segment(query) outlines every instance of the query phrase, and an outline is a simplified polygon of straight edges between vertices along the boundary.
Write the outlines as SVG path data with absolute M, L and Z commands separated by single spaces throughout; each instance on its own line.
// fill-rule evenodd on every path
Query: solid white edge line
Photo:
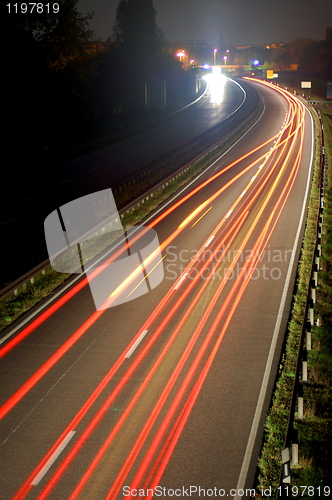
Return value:
M 125 355 L 124 357 L 127 358 L 129 358 L 133 353 L 136 349 L 140 343 L 144 338 L 148 332 L 148 330 L 143 330 L 139 337 L 136 340 L 132 346 Z
M 174 290 L 177 290 L 181 285 L 187 277 L 189 273 L 185 273 L 181 278 L 177 284 L 175 285 Z
M 213 163 L 203 170 L 181 189 L 175 193 L 158 208 L 150 215 L 144 219 L 144 225 L 152 219 L 169 205 L 184 192 L 202 176 L 209 170 L 224 156 L 238 144 L 260 120 L 265 112 L 265 105 L 263 100 L 263 109 L 260 115 L 250 128 L 219 157 Z M 45 309 L 69 288 L 73 286 L 80 279 L 86 275 L 82 273 L 71 279 L 71 281 L 58 292 L 57 292 L 48 300 L 44 304 L 38 308 L 25 319 L 3 337 L 0 340 L 0 345 L 22 328 L 44 309 Z M 94 266 L 105 259 L 107 256 L 103 256 L 95 262 Z M 87 272 L 91 270 L 92 266 L 87 266 L 85 271 Z M 143 224 L 137 224 L 137 230 L 143 226 Z M 118 248 L 120 244 L 114 245 L 114 251 Z M 233 82 L 238 85 L 238 82 Z
M 61 442 L 57 448 L 43 467 L 30 484 L 34 486 L 38 485 L 39 483 L 45 475 L 67 445 L 75 434 L 77 432 L 75 431 L 69 431 L 69 432 L 62 442 Z
M 215 237 L 215 235 L 212 235 L 206 243 L 205 246 L 205 248 L 208 247 Z
M 239 106 L 229 115 L 222 121 L 224 121 L 234 114 L 241 108 L 245 101 L 247 97 L 247 94 L 243 87 L 237 82 L 234 80 L 228 77 L 226 77 L 229 81 L 235 84 L 240 88 L 243 93 L 243 99 Z
M 295 258 L 294 248 L 296 249 L 298 245 L 300 236 L 302 229 L 308 200 L 309 190 L 312 178 L 314 145 L 315 140 L 313 122 L 312 116 L 306 108 L 311 119 L 312 133 L 312 142 L 310 164 L 311 175 L 308 176 L 304 200 L 303 202 L 300 220 L 294 242 L 292 256 L 289 264 L 278 313 L 277 320 L 274 331 L 261 387 L 255 412 L 240 473 L 236 489 L 238 491 L 244 489 L 245 484 L 254 446 L 256 440 L 259 423 L 262 415 L 264 401 L 266 396 L 267 387 L 271 374 L 272 362 L 274 358 L 277 340 L 279 335 L 280 326 L 289 286 Z M 233 500 L 240 500 L 243 495 L 236 494 Z

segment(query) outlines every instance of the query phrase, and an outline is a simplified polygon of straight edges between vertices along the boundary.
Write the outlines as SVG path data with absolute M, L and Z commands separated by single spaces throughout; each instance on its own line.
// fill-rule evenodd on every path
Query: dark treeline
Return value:
M 324 40 L 317 41 L 309 38 L 297 38 L 275 50 L 271 58 L 271 62 L 275 64 L 282 70 L 290 70 L 293 64 L 298 65 L 298 69 L 301 74 L 313 77 L 322 78 L 332 78 L 332 28 L 328 27 L 326 30 L 326 36 Z
M 307 46 L 303 52 L 300 61 L 300 70 L 304 73 L 313 76 L 332 79 L 332 28 L 328 27 L 326 30 L 326 36 L 324 40 L 316 42 Z
M 17 12 L 8 12 L 8 0 L 1 0 L 1 38 L 3 50 L 3 74 L 2 99 L 5 104 L 5 135 L 3 143 L 10 153 L 9 162 L 17 172 L 28 175 L 43 168 L 53 152 L 135 125 L 140 121 L 161 113 L 161 109 L 155 111 L 146 107 L 146 86 L 148 81 L 161 80 L 166 81 L 166 110 L 171 110 L 189 101 L 194 96 L 195 78 L 191 72 L 183 70 L 180 63 L 165 49 L 165 37 L 156 24 L 156 13 L 151 0 L 121 0 L 118 6 L 115 26 L 110 25 L 110 37 L 102 52 L 88 50 L 94 35 L 88 25 L 94 13 L 84 16 L 76 8 L 77 0 L 53 0 L 46 2 L 51 6 L 59 3 L 59 12 L 44 12 L 22 13 L 21 6 L 25 2 L 17 2 Z M 21 168 L 23 164 L 29 163 L 29 170 Z
M 332 78 L 332 27 L 327 27 L 325 39 L 319 41 L 309 38 L 296 38 L 287 43 L 274 44 L 258 46 L 249 46 L 246 48 L 238 48 L 234 47 L 230 44 L 226 46 L 229 50 L 228 58 L 230 64 L 249 65 L 256 59 L 267 68 L 273 68 L 280 71 L 287 71 L 297 69 L 301 74 L 318 78 Z

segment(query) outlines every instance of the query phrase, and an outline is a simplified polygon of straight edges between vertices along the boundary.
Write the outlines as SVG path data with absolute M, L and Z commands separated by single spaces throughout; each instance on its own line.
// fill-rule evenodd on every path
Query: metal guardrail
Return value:
M 298 465 L 298 444 L 297 433 L 294 429 L 295 412 L 297 407 L 297 419 L 303 419 L 303 386 L 308 380 L 307 352 L 311 350 L 311 330 L 315 323 L 314 306 L 316 302 L 316 293 L 319 265 L 319 260 L 321 256 L 321 241 L 323 217 L 325 164 L 324 132 L 320 116 L 318 113 L 321 129 L 321 151 L 319 181 L 319 205 L 317 213 L 316 232 L 316 239 L 309 280 L 304 314 L 295 375 L 285 440 L 284 444 L 284 448 L 281 453 L 282 462 L 279 485 L 277 492 L 276 500 L 287 500 L 290 498 L 289 485 L 291 481 L 291 472 L 290 465 Z
M 258 108 L 257 104 L 255 108 L 246 119 L 221 138 L 217 140 L 207 149 L 195 157 L 155 185 L 122 208 L 118 211 L 121 217 L 133 210 L 152 197 L 156 191 L 167 186 L 169 182 L 182 175 L 210 153 L 214 149 L 218 147 L 220 143 L 227 140 L 252 119 Z M 198 142 L 203 140 L 207 137 L 220 132 L 221 127 L 225 126 L 225 122 L 234 116 L 228 118 L 202 134 L 197 138 L 190 142 L 156 162 L 147 166 L 121 183 L 112 188 L 114 194 L 121 193 L 121 190 L 133 184 L 143 176 L 148 174 L 166 164 L 165 162 L 170 162 L 190 148 L 193 149 L 192 143 L 196 146 Z M 12 294 L 17 295 L 20 290 L 25 291 L 29 282 L 33 284 L 38 276 L 46 273 L 46 269 L 50 266 L 50 261 L 47 259 L 25 274 L 1 290 L 0 291 L 0 300 Z

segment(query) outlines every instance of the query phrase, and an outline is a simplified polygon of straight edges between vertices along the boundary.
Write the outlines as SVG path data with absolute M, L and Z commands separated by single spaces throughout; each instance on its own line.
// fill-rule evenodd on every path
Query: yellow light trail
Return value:
M 208 208 L 194 223 L 191 227 L 193 228 L 208 212 L 212 209 L 212 206 Z
M 144 281 L 153 271 L 162 261 L 166 258 L 167 254 L 161 258 L 156 264 L 145 276 L 136 286 L 127 296 L 127 298 L 131 296 L 132 294 Z M 142 268 L 144 268 L 145 270 L 145 268 L 142 264 Z

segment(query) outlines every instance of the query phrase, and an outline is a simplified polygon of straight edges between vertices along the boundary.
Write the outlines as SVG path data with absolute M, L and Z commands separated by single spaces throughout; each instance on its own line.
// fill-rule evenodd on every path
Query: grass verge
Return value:
M 62 274 L 55 271 L 50 267 L 45 270 L 45 274 L 41 274 L 38 276 L 33 284 L 29 282 L 20 291 L 16 296 L 12 294 L 4 298 L 0 302 L 0 331 L 3 330 L 12 323 L 19 317 L 28 311 L 44 298 L 53 293 L 53 291 L 67 280 L 70 274 Z
M 316 313 L 320 316 L 321 326 L 314 327 L 312 332 L 313 344 L 312 349 L 308 354 L 309 382 L 304 385 L 304 419 L 295 419 L 294 427 L 298 434 L 299 452 L 299 465 L 291 467 L 291 483 L 293 487 L 312 486 L 316 490 L 300 490 L 302 500 L 323 496 L 323 488 L 320 494 L 318 488 L 331 485 L 332 417 L 332 398 L 330 392 L 332 381 L 332 281 L 331 277 L 332 263 L 332 174 L 331 169 L 332 111 L 324 111 L 323 118 L 326 148 L 329 160 L 328 177 L 329 186 L 325 193 L 324 216 L 324 233 L 322 243 L 323 259 L 323 269 L 319 274 L 319 286 Z M 278 487 L 281 467 L 281 451 L 284 446 L 295 373 L 307 292 L 315 242 L 315 232 L 320 194 L 318 189 L 320 156 L 320 127 L 317 119 L 315 119 L 316 133 L 316 153 L 314 173 L 309 204 L 307 221 L 298 271 L 298 281 L 291 314 L 284 353 L 281 360 L 278 376 L 270 410 L 266 419 L 263 445 L 258 464 L 257 490 L 271 486 L 273 491 Z M 293 497 L 299 497 L 299 493 Z

